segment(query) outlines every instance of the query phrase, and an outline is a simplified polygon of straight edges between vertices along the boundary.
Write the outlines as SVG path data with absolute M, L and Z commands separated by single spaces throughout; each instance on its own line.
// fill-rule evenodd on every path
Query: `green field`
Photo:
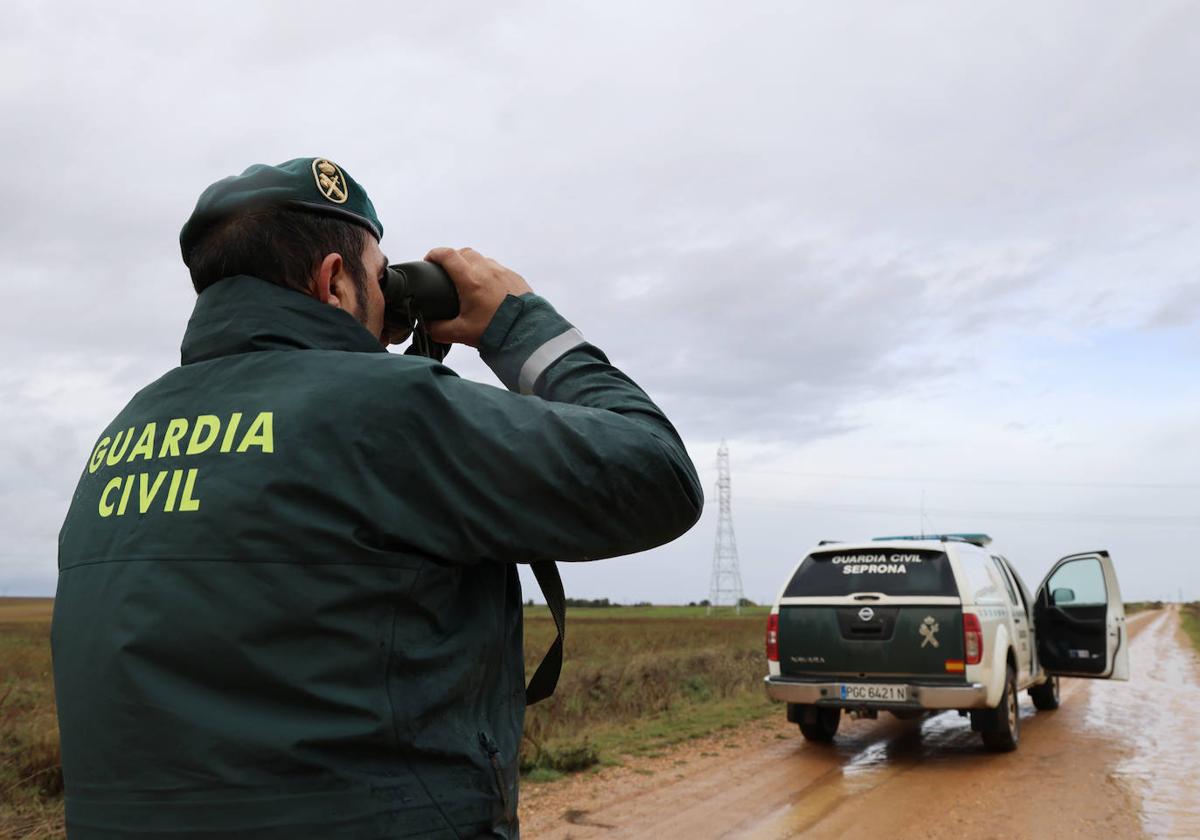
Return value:
M 763 642 L 767 607 L 743 608 L 740 616 L 727 607 L 708 615 L 705 607 L 642 607 L 569 608 L 565 664 L 556 695 L 528 710 L 521 760 L 526 782 L 536 782 L 603 764 L 620 762 L 624 756 L 652 754 L 667 746 L 781 710 L 767 701 L 760 683 L 766 669 Z M 62 837 L 62 783 L 49 650 L 50 603 L 49 599 L 0 599 L 0 838 L 39 840 Z M 555 629 L 545 606 L 526 608 L 526 665 L 530 674 L 551 641 Z
M 656 605 L 651 606 L 597 607 L 568 607 L 568 620 L 586 619 L 679 618 L 749 618 L 756 617 L 764 623 L 770 610 L 769 606 L 740 607 L 740 613 L 731 607 L 708 608 L 703 606 L 688 606 Z M 549 613 L 544 604 L 525 608 L 526 619 L 549 618 Z
M 1188 636 L 1197 652 L 1200 652 L 1200 602 L 1191 602 L 1181 606 L 1181 622 L 1184 632 Z
M 1150 610 L 1157 610 L 1163 608 L 1165 602 L 1159 601 L 1140 601 L 1138 602 L 1125 602 L 1124 609 L 1127 616 Z
M 0 599 L 0 838 L 62 838 L 61 794 L 62 784 L 49 649 L 50 599 Z
M 741 616 L 726 608 L 710 616 L 704 607 L 568 608 L 566 660 L 556 695 L 528 710 L 522 757 L 523 768 L 533 781 L 599 762 L 619 761 L 622 755 L 652 753 L 669 745 L 767 714 L 776 709 L 765 697 L 761 683 L 766 671 L 764 639 L 766 607 L 743 608 Z M 554 635 L 553 624 L 545 607 L 526 610 L 526 669 L 530 674 Z

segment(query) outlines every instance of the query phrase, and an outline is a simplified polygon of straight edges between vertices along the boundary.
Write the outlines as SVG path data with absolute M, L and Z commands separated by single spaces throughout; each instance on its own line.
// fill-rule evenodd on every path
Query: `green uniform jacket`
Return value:
M 481 356 L 513 392 L 460 379 L 450 368 L 423 358 L 388 354 L 349 314 L 250 276 L 222 280 L 200 296 L 182 345 L 182 365 L 140 391 L 103 433 L 80 480 L 60 535 L 59 578 L 52 637 L 69 834 L 72 838 L 187 837 L 321 838 L 517 836 L 517 756 L 525 708 L 521 596 L 515 563 L 588 560 L 640 551 L 673 539 L 695 524 L 703 504 L 696 473 L 674 428 L 648 397 L 538 296 L 507 297 L 482 339 Z

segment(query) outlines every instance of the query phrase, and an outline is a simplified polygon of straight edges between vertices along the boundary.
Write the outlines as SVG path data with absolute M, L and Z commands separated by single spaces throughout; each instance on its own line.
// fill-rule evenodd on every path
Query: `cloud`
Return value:
M 111 418 L 114 406 L 120 407 L 131 395 L 126 382 L 141 373 L 142 366 L 134 357 L 108 356 L 97 360 L 71 354 L 55 353 L 43 358 L 33 372 L 10 368 L 0 373 L 0 428 L 6 429 L 3 446 L 4 469 L 0 473 L 0 508 L 4 513 L 4 545 L 0 552 L 0 590 L 47 592 L 53 589 L 55 574 L 54 558 L 57 534 L 76 483 L 98 434 Z
M 1173 328 L 1190 326 L 1200 320 L 1200 276 L 1189 283 L 1179 286 L 1171 292 L 1167 296 L 1147 320 L 1146 324 L 1147 328 Z
M 977 451 L 1027 445 L 1031 463 L 1090 435 L 1089 415 L 1062 403 L 1080 378 L 1109 385 L 1087 403 L 1091 413 L 1125 415 L 1129 358 L 1146 359 L 1166 380 L 1185 381 L 1188 359 L 1163 353 L 1155 337 L 1198 320 L 1200 111 L 1186 106 L 1200 95 L 1200 9 L 1176 2 L 1149 9 L 1114 3 L 862 5 L 759 4 L 735 11 L 717 3 L 398 6 L 373 2 L 340 7 L 334 19 L 322 3 L 214 3 L 183 9 L 122 2 L 94 8 L 17 3 L 0 34 L 6 201 L 0 205 L 0 242 L 10 303 L 0 314 L 0 351 L 15 361 L 0 380 L 0 422 L 20 432 L 0 445 L 0 497 L 13 553 L 0 561 L 0 581 L 24 580 L 29 555 L 47 567 L 73 480 L 96 433 L 134 390 L 174 364 L 192 296 L 175 237 L 204 185 L 254 162 L 327 154 L 367 185 L 387 227 L 384 248 L 394 260 L 417 258 L 435 244 L 472 245 L 514 267 L 660 401 L 698 452 L 726 436 L 765 462 L 798 453 L 918 462 L 926 473 L 959 469 L 941 442 L 969 427 Z M 1126 468 L 1172 469 L 1172 458 L 1149 444 L 1155 425 L 1195 413 L 1194 393 L 1137 393 L 1155 405 L 1105 443 Z M 448 361 L 469 377 L 492 378 L 462 347 Z M 993 424 L 942 425 L 938 418 L 961 416 L 965 399 Z

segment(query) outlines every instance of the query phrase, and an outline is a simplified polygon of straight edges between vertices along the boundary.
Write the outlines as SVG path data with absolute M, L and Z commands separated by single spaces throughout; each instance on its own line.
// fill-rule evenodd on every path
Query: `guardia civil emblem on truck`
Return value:
M 939 643 L 936 636 L 940 629 L 939 623 L 931 616 L 926 616 L 919 628 L 919 633 L 922 638 L 921 647 L 923 648 L 930 644 L 935 648 L 939 647 Z

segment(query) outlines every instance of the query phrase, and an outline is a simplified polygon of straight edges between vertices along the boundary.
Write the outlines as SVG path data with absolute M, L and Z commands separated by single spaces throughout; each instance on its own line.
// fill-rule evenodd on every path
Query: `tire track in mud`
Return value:
M 1200 683 L 1196 653 L 1179 628 L 1178 610 L 1167 609 L 1150 621 L 1137 641 L 1131 661 L 1131 679 L 1129 684 L 1096 684 L 1088 694 L 1088 728 L 1106 731 L 1133 746 L 1130 754 L 1116 766 L 1116 776 L 1139 792 L 1143 825 L 1150 837 L 1200 838 L 1200 780 L 1193 773 L 1200 741 Z
M 880 834 L 889 837 L 953 838 L 1122 837 L 1167 836 L 1139 808 L 1138 745 L 1096 721 L 1091 694 L 1098 681 L 1073 680 L 1064 682 L 1062 709 L 1051 713 L 1036 713 L 1026 697 L 1022 703 L 1022 746 L 1015 754 L 997 755 L 986 752 L 966 719 L 951 712 L 913 722 L 892 719 L 845 721 L 834 745 L 806 744 L 794 726 L 777 719 L 758 723 L 673 751 L 655 763 L 639 760 L 589 776 L 532 789 L 522 809 L 523 833 L 532 838 L 731 838 L 735 840 L 774 840 L 793 837 L 817 838 Z M 1163 612 L 1130 620 L 1134 659 L 1158 655 L 1142 638 L 1149 627 L 1174 627 L 1174 616 Z M 1105 685 L 1113 695 L 1141 685 L 1136 665 L 1133 683 Z

